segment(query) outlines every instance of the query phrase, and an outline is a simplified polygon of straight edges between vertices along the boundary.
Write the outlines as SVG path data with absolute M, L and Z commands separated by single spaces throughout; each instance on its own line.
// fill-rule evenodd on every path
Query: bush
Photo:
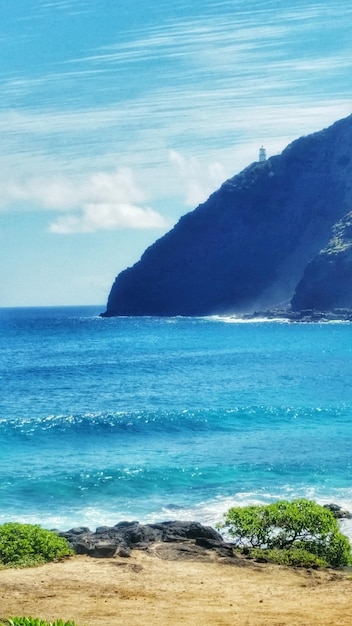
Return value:
M 334 567 L 344 566 L 352 563 L 351 548 L 349 540 L 340 532 L 338 523 L 333 514 L 330 510 L 311 501 L 303 499 L 299 499 L 292 502 L 281 501 L 267 505 L 258 505 L 243 507 L 232 507 L 225 515 L 225 522 L 218 527 L 227 529 L 230 535 L 234 538 L 236 547 L 254 548 L 265 551 L 278 559 L 278 551 L 283 551 L 280 558 L 284 560 L 299 561 L 303 564 L 307 559 L 307 554 L 316 556 L 320 566 L 328 565 Z M 300 557 L 298 551 L 302 551 Z
M 48 530 L 46 530 L 37 525 L 23 524 L 15 522 L 3 524 L 0 528 L 0 565 L 16 567 L 25 567 L 37 565 L 72 555 L 73 553 L 65 539 Z
M 74 622 L 71 621 L 67 622 L 63 622 L 62 620 L 58 620 L 54 622 L 50 622 L 44 621 L 38 618 L 26 617 L 13 617 L 0 622 L 0 626 L 76 626 Z
M 297 567 L 313 568 L 326 567 L 328 566 L 327 561 L 309 552 L 303 548 L 273 549 L 268 549 L 252 548 L 249 552 L 250 557 L 276 564 Z

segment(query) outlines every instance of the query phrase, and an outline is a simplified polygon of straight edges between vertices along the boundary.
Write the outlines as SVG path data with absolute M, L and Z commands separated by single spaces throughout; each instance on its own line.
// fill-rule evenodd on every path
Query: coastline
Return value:
M 20 569 L 0 569 L 0 618 L 15 616 L 30 616 L 49 621 L 60 620 L 74 621 L 77 626 L 114 626 L 119 623 L 128 626 L 231 626 L 330 626 L 334 624 L 349 626 L 352 621 L 352 608 L 350 600 L 352 588 L 352 568 L 332 569 L 309 569 L 279 566 L 233 553 L 233 544 L 226 542 L 215 529 L 194 522 L 176 521 L 144 526 L 136 522 L 121 522 L 114 527 L 100 527 L 93 532 L 86 528 L 74 528 L 64 534 L 75 548 L 75 556 L 37 567 Z M 351 513 L 330 505 L 341 518 Z
M 330 311 L 321 311 L 313 309 L 300 310 L 282 309 L 274 309 L 259 311 L 241 315 L 238 319 L 246 321 L 257 321 L 261 320 L 266 321 L 278 321 L 296 323 L 305 323 L 352 322 L 352 309 L 340 308 L 342 309 L 333 309 Z M 235 314 L 232 319 L 237 319 Z

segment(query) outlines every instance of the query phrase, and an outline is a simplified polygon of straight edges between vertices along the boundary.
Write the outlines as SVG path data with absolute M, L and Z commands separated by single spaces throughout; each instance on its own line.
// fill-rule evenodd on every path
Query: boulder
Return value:
M 330 510 L 333 514 L 335 518 L 340 519 L 352 519 L 352 513 L 344 509 L 338 505 L 333 503 L 329 503 L 331 504 L 325 504 L 324 507 Z
M 217 550 L 224 548 L 226 544 L 219 533 L 211 527 L 204 526 L 197 522 L 168 521 L 157 524 L 147 524 L 143 525 L 135 522 L 121 522 L 112 527 L 106 526 L 99 526 L 93 534 L 88 528 L 77 529 L 72 529 L 66 532 L 60 532 L 59 535 L 66 538 L 77 554 L 85 554 L 95 557 L 110 557 L 116 554 L 128 557 L 131 549 L 148 549 L 152 544 L 161 543 L 193 544 L 208 550 Z

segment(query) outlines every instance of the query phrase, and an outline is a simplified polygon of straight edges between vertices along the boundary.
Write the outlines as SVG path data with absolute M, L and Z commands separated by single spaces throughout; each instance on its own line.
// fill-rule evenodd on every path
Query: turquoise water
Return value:
M 352 397 L 351 374 L 352 336 L 350 324 L 294 324 L 275 322 L 245 323 L 224 318 L 99 318 L 100 307 L 0 310 L 0 432 L 1 454 L 0 477 L 0 522 L 17 519 L 64 529 L 77 525 L 115 524 L 123 519 L 137 519 L 143 522 L 171 519 L 190 519 L 215 524 L 230 505 L 269 501 L 279 498 L 310 497 L 322 502 L 335 502 L 352 510 Z M 352 535 L 352 526 L 345 531 Z

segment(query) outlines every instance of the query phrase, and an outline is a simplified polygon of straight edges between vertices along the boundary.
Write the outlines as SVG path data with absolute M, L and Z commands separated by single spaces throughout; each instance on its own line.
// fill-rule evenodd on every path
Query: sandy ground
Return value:
M 108 626 L 112 625 L 135 626 L 170 625 L 191 626 L 230 625 L 317 626 L 327 625 L 352 626 L 352 574 L 343 572 L 294 570 L 272 565 L 247 563 L 241 567 L 222 562 L 208 561 L 170 560 L 156 548 L 153 554 L 135 551 L 130 558 L 93 559 L 88 557 L 75 557 L 67 561 L 24 570 L 0 570 L 0 616 L 29 615 L 48 620 L 62 619 L 75 621 L 78 626 Z

